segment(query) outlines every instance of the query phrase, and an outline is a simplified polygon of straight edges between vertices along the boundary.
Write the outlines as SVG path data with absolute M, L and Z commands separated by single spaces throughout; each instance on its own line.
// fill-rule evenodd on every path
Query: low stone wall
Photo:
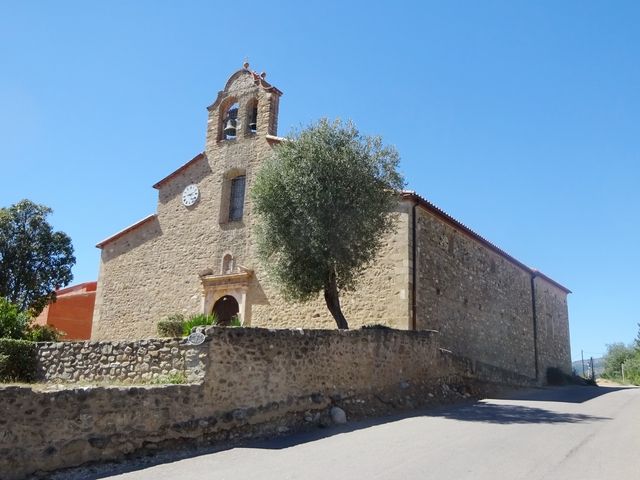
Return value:
M 204 442 L 227 442 L 243 438 L 272 435 L 331 423 L 331 408 L 341 407 L 350 419 L 382 414 L 399 409 L 410 409 L 445 399 L 466 397 L 474 393 L 473 381 L 469 381 L 470 372 L 457 373 L 457 363 L 443 355 L 438 346 L 437 332 L 375 329 L 351 331 L 238 329 L 213 327 L 207 330 L 205 343 L 197 347 L 176 346 L 172 340 L 137 342 L 135 346 L 122 342 L 112 343 L 100 342 L 84 344 L 87 351 L 76 351 L 77 346 L 57 347 L 51 344 L 42 346 L 41 355 L 54 369 L 53 353 L 45 357 L 44 352 L 65 352 L 78 362 L 75 372 L 70 365 L 64 367 L 71 377 L 86 375 L 88 359 L 94 354 L 101 362 L 117 363 L 128 347 L 137 352 L 177 348 L 181 352 L 196 348 L 202 372 L 197 383 L 187 385 L 86 387 L 53 385 L 54 391 L 20 386 L 0 388 L 0 479 L 17 480 L 34 474 L 77 465 L 92 461 L 117 460 L 130 453 Z M 109 375 L 117 375 L 117 366 L 109 365 Z M 151 362 L 141 353 L 139 365 Z M 189 367 L 186 361 L 170 368 Z M 162 347 L 149 350 L 151 344 Z
M 207 351 L 199 346 L 187 345 L 183 339 L 151 339 L 147 340 L 111 342 L 49 342 L 37 344 L 37 370 L 36 377 L 39 381 L 56 382 L 103 382 L 136 383 L 182 377 L 191 382 L 201 379 L 204 372 L 204 361 Z

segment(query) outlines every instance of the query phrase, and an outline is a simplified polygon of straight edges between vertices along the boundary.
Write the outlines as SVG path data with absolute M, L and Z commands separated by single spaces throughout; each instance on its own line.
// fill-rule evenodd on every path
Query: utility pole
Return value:
M 583 378 L 586 378 L 585 367 L 583 351 L 582 349 L 581 352 L 582 362 Z

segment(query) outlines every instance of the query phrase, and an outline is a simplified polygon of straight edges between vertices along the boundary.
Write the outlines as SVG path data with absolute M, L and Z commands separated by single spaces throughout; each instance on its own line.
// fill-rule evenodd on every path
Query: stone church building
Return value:
M 252 234 L 254 218 L 248 193 L 260 164 L 283 139 L 277 136 L 278 109 L 282 92 L 246 66 L 232 75 L 208 109 L 205 150 L 152 186 L 159 191 L 156 212 L 97 244 L 102 251 L 92 330 L 92 340 L 157 337 L 157 322 L 171 314 L 215 313 L 225 322 L 236 314 L 246 326 L 277 328 L 336 328 L 320 294 L 317 301 L 301 304 L 287 303 L 269 282 L 257 260 Z M 398 231 L 388 237 L 377 262 L 369 267 L 355 292 L 341 296 L 343 310 L 351 328 L 369 324 L 382 324 L 401 329 L 438 329 L 441 346 L 469 358 L 533 378 L 541 378 L 547 367 L 558 367 L 570 373 L 570 362 L 567 296 L 569 290 L 543 274 L 524 265 L 414 192 L 403 192 L 397 208 Z

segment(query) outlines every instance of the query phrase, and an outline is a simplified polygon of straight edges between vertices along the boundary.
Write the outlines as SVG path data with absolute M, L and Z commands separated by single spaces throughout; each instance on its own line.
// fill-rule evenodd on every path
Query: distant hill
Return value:
M 604 358 L 593 358 L 594 365 L 595 375 L 600 376 L 604 370 Z M 579 375 L 583 376 L 583 368 L 581 360 L 577 360 L 572 362 L 572 367 L 575 372 Z M 584 362 L 584 366 L 585 376 L 589 376 L 589 359 L 585 358 Z

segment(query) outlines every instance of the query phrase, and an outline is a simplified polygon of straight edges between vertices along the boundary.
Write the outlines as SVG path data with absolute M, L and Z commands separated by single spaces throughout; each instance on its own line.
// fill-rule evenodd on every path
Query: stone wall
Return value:
M 327 422 L 329 409 L 336 404 L 342 407 L 350 418 L 383 413 L 391 409 L 417 407 L 444 395 L 463 395 L 463 387 L 442 388 L 443 382 L 451 386 L 454 376 L 445 362 L 441 361 L 436 332 L 414 332 L 378 329 L 353 331 L 236 329 L 210 328 L 203 346 L 205 373 L 199 383 L 186 385 L 100 387 L 59 387 L 54 391 L 21 387 L 0 388 L 0 478 L 8 480 L 23 478 L 37 470 L 52 470 L 98 460 L 117 459 L 133 451 L 179 445 L 183 442 L 228 440 L 248 436 L 270 435 Z M 118 342 L 111 350 L 125 349 Z M 91 351 L 75 355 L 90 357 Z
M 432 213 L 422 208 L 417 208 L 417 253 L 418 260 L 417 283 L 417 327 L 439 330 L 441 345 L 457 354 L 529 377 L 535 377 L 535 367 L 532 299 L 529 273 L 486 247 L 459 230 L 435 217 Z
M 196 381 L 202 378 L 207 351 L 200 346 L 186 345 L 184 339 L 153 339 L 151 340 L 111 342 L 49 342 L 37 344 L 37 373 L 36 377 L 39 381 L 56 382 L 104 382 L 135 383 L 151 381 L 161 381 L 171 377 L 183 378 L 189 381 Z

